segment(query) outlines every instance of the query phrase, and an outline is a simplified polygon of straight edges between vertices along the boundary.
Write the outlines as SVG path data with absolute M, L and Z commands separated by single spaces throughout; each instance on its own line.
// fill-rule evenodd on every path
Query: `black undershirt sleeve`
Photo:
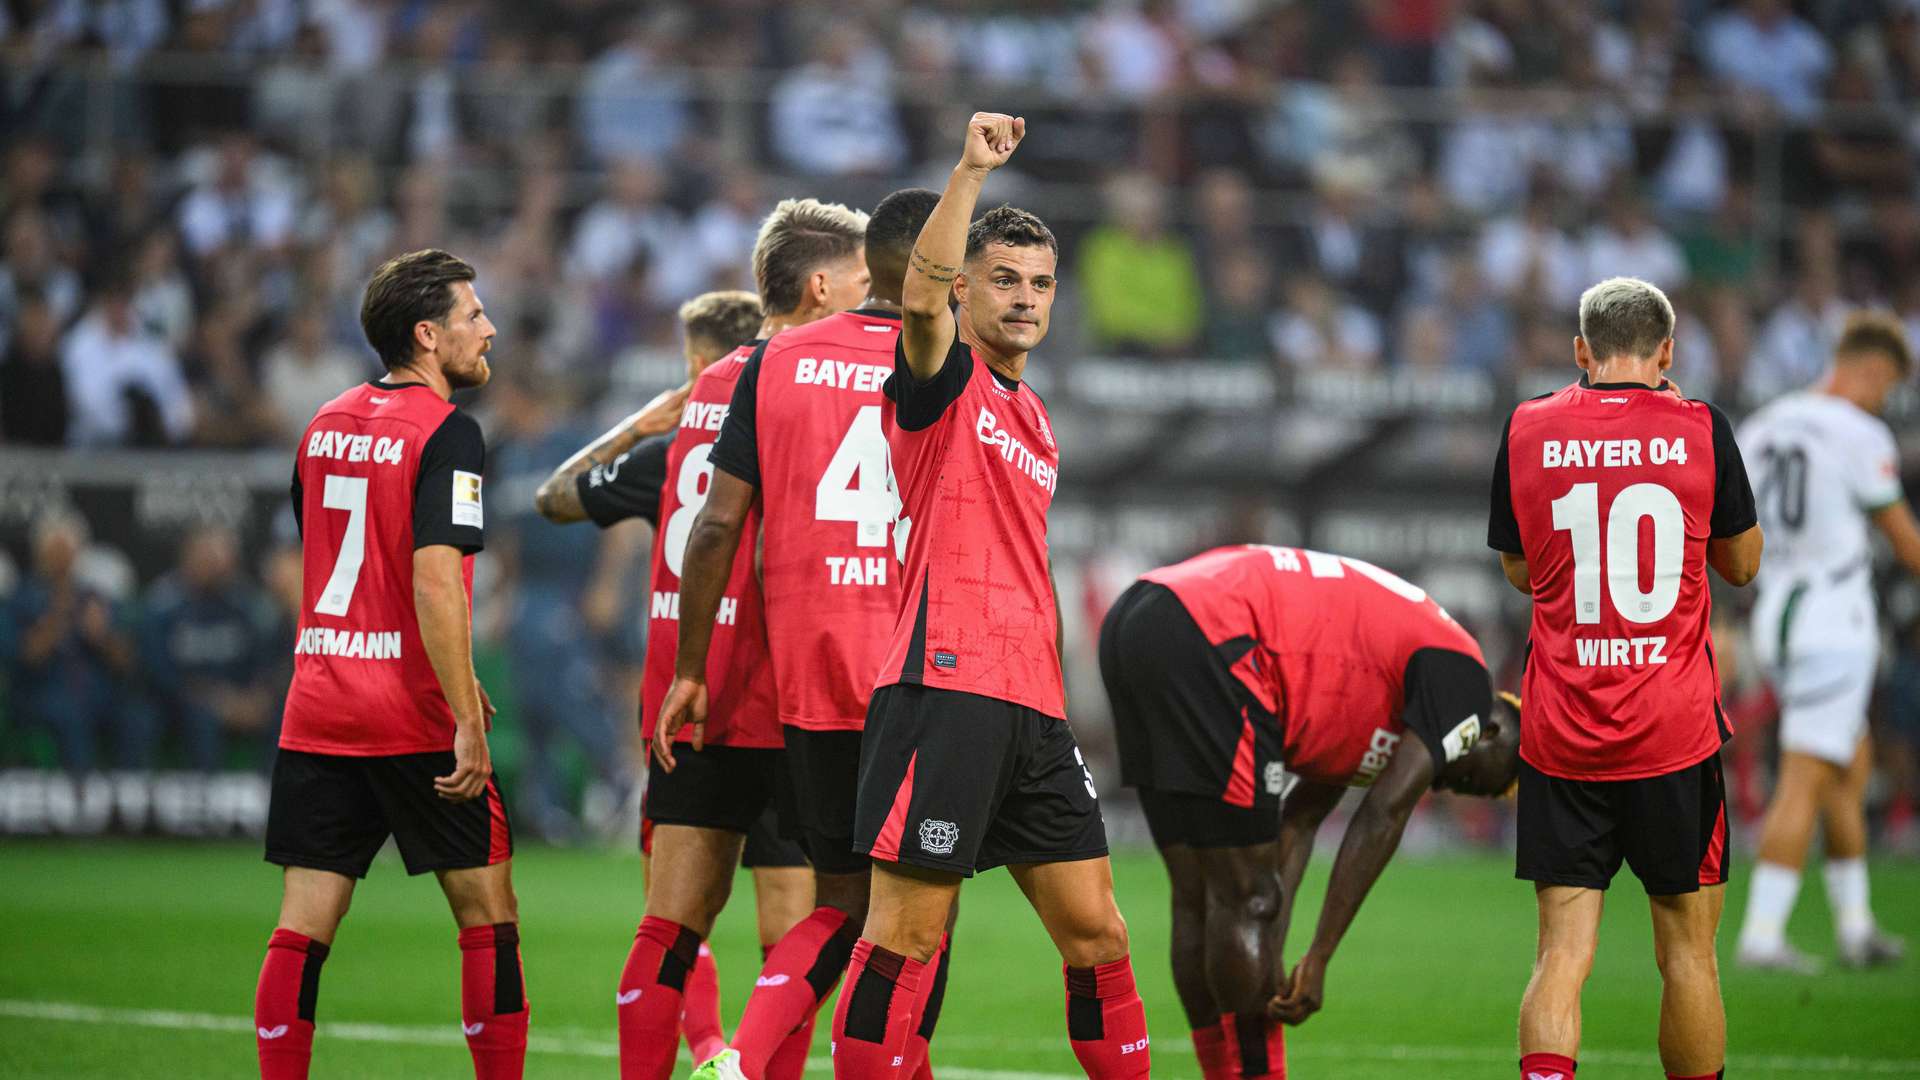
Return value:
M 631 518 L 641 518 L 658 527 L 661 494 L 666 478 L 667 454 L 674 437 L 669 433 L 646 438 L 605 465 L 597 465 L 575 477 L 580 504 L 590 519 L 599 527 L 605 528 Z
M 304 491 L 298 468 L 298 458 L 291 479 L 290 490 L 291 504 L 297 535 L 304 536 L 303 507 Z
M 1710 520 L 1710 535 L 1714 538 L 1726 538 L 1740 535 L 1757 524 L 1756 504 L 1742 456 L 1729 419 L 1718 407 L 1707 403 L 1711 415 L 1716 476 L 1714 505 Z
M 762 342 L 749 357 L 738 378 L 722 428 L 708 459 L 712 465 L 756 487 L 761 483 L 757 451 L 757 381 L 768 342 Z
M 1525 554 L 1513 508 L 1508 458 L 1508 450 L 1511 422 L 1510 416 L 1501 433 L 1492 475 L 1487 543 L 1489 547 L 1497 551 L 1517 555 Z
M 963 393 L 973 371 L 974 359 L 970 348 L 956 337 L 951 346 L 941 370 L 925 383 L 914 377 L 906 357 L 903 336 L 896 340 L 894 372 L 883 385 L 883 392 L 896 403 L 896 421 L 903 430 L 920 431 L 932 426 Z
M 481 478 L 486 456 L 483 434 L 476 420 L 457 409 L 449 414 L 425 445 L 421 455 L 414 505 L 414 548 L 443 544 L 453 546 L 469 556 L 483 549 Z
M 1407 733 L 1417 739 L 1432 757 L 1436 776 L 1450 761 L 1464 755 L 1472 746 L 1463 727 L 1470 730 L 1475 740 L 1493 714 L 1491 682 L 1486 668 L 1472 656 L 1449 649 L 1432 647 L 1415 650 L 1405 669 L 1405 697 L 1402 721 Z

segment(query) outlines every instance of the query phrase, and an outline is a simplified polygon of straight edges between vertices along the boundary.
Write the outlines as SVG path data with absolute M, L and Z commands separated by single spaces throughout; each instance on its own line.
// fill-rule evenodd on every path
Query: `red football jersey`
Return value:
M 1576 780 L 1626 780 L 1660 775 L 1693 765 L 1715 753 L 1731 732 L 1720 705 L 1720 686 L 1709 630 L 1711 607 L 1705 551 L 1710 538 L 1737 535 L 1754 524 L 1753 499 L 1728 421 L 1711 405 L 1633 383 L 1589 385 L 1585 381 L 1521 405 L 1511 417 L 1496 460 L 1489 544 L 1526 558 L 1531 576 L 1533 612 L 1525 677 L 1522 758 L 1545 774 Z
M 1046 519 L 1057 484 L 1058 450 L 1043 402 L 1029 385 L 1006 385 L 957 339 L 939 375 L 918 385 L 900 354 L 882 414 L 909 530 L 905 559 L 905 594 L 876 686 L 911 683 L 978 694 L 1032 708 L 1054 718 L 1066 717 L 1055 600 L 1050 574 Z
M 642 695 L 642 735 L 651 739 L 664 698 L 673 681 L 679 629 L 680 571 L 692 525 L 712 488 L 713 466 L 709 459 L 739 377 L 751 349 L 743 346 L 712 365 L 695 380 L 667 455 L 666 474 L 652 549 L 648 636 Z M 755 539 L 759 533 L 760 514 L 757 510 L 749 514 L 716 617 L 707 660 L 709 711 L 704 733 L 706 745 L 761 748 L 778 748 L 784 744 L 776 715 L 761 586 L 754 570 Z M 677 741 L 691 741 L 692 728 L 681 730 Z
M 1215 549 L 1178 564 L 1141 575 L 1172 590 L 1212 645 L 1249 637 L 1255 645 L 1233 668 L 1234 675 L 1283 727 L 1283 757 L 1289 772 L 1318 783 L 1365 786 L 1385 767 L 1405 733 L 1406 671 L 1415 653 L 1423 649 L 1449 649 L 1485 665 L 1478 643 L 1421 589 L 1384 570 L 1357 559 L 1301 549 L 1255 545 Z M 1452 760 L 1469 748 L 1479 729 L 1443 730 L 1420 734 L 1440 745 L 1439 759 Z
M 429 443 L 446 428 L 465 424 L 477 446 L 478 427 L 426 386 L 362 384 L 323 406 L 308 426 L 297 451 L 294 488 L 303 541 L 304 579 L 292 680 L 287 696 L 279 745 L 291 750 L 338 755 L 373 756 L 449 750 L 453 745 L 454 716 L 423 646 L 414 607 L 413 570 L 417 519 L 432 513 L 442 529 L 472 534 L 472 542 L 450 538 L 465 549 L 464 570 L 468 596 L 482 518 L 480 456 L 455 462 L 472 468 L 434 468 L 424 461 Z
M 749 363 L 714 457 L 715 465 L 758 486 L 763 523 L 763 585 L 780 723 L 808 730 L 862 730 L 869 696 L 900 604 L 899 540 L 906 528 L 895 524 L 900 503 L 890 478 L 881 421 L 882 385 L 892 370 L 892 355 L 901 327 L 897 314 L 863 309 L 836 314 L 774 335 Z

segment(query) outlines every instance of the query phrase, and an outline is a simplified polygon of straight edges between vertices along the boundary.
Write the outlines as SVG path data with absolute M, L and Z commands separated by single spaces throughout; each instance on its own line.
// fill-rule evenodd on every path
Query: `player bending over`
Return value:
M 1897 318 L 1864 312 L 1850 318 L 1837 344 L 1831 366 L 1819 385 L 1775 400 L 1748 419 L 1738 433 L 1742 450 L 1756 460 L 1758 514 L 1772 544 L 1752 618 L 1752 640 L 1779 704 L 1781 753 L 1776 787 L 1765 819 L 1736 960 L 1742 966 L 1813 972 L 1820 964 L 1786 943 L 1785 934 L 1814 825 L 1823 825 L 1826 882 L 1840 961 L 1855 967 L 1897 963 L 1904 955 L 1904 941 L 1879 929 L 1869 901 L 1865 796 L 1872 765 L 1867 712 L 1878 670 L 1880 630 L 1873 590 L 1869 522 L 1881 529 L 1907 572 L 1920 574 L 1920 529 L 1902 491 L 1895 438 L 1880 416 L 1890 394 L 1910 376 L 1912 349 Z
M 1521 1080 L 1572 1080 L 1580 1037 L 1580 996 L 1596 947 L 1604 892 L 1624 860 L 1649 895 L 1662 994 L 1658 1052 L 1670 1079 L 1714 1078 L 1724 1063 L 1725 1021 L 1714 948 L 1729 860 L 1725 790 L 1719 752 L 1729 735 L 1710 633 L 1709 566 L 1735 587 L 1751 581 L 1759 567 L 1763 540 L 1742 458 L 1724 413 L 1672 391 L 1662 376 L 1672 363 L 1674 312 L 1664 293 L 1642 280 L 1614 277 L 1582 295 L 1574 353 L 1581 381 L 1518 406 L 1501 437 L 1493 475 L 1488 537 L 1511 584 L 1534 599 L 1526 667 L 1517 831 L 1517 877 L 1534 882 L 1539 915 L 1536 963 L 1520 1009 Z
M 679 309 L 689 382 L 678 390 L 665 392 L 557 468 L 535 497 L 542 515 L 561 523 L 589 519 L 603 529 L 632 518 L 646 519 L 654 528 L 647 668 L 640 711 L 642 736 L 647 737 L 670 676 L 678 629 L 670 610 L 651 606 L 653 597 L 674 597 L 686 529 L 662 530 L 662 515 L 685 524 L 698 511 L 699 501 L 682 498 L 708 479 L 693 462 L 712 447 L 711 401 L 725 390 L 700 378 L 715 363 L 738 359 L 770 335 L 814 314 L 810 305 L 764 318 L 757 294 L 732 291 L 703 294 Z M 812 908 L 812 878 L 799 845 L 778 835 L 779 815 L 771 805 L 747 826 L 743 845 L 736 828 L 699 824 L 711 820 L 735 824 L 751 805 L 717 816 L 709 806 L 673 807 L 685 797 L 684 783 L 657 773 L 650 782 L 642 820 L 641 844 L 649 897 L 663 889 L 661 904 L 648 903 L 650 917 L 691 906 L 717 914 L 732 882 L 731 865 L 715 868 L 731 849 L 752 872 L 762 950 L 769 949 Z M 778 746 L 765 655 L 763 627 L 757 582 L 743 581 L 732 597 L 747 608 L 723 632 L 722 658 L 731 657 L 732 668 L 714 671 L 720 707 L 701 754 L 722 762 L 731 757 L 747 760 L 740 770 L 751 775 L 756 760 Z M 691 970 L 683 972 L 681 1030 L 697 1061 L 724 1047 L 717 972 L 709 947 L 701 940 Z M 626 1023 L 620 1025 L 623 1071 L 627 1076 L 657 1076 L 670 1069 L 677 1036 Z M 621 1019 L 652 1020 L 624 983 L 615 993 Z M 671 436 L 698 382 L 697 420 Z M 792 1047 L 780 1075 L 795 1076 L 808 1048 Z M 655 804 L 664 804 L 673 819 L 656 827 Z M 663 838 L 663 860 L 654 861 L 655 838 Z M 643 923 L 635 948 L 651 928 Z M 742 714 L 758 709 L 758 721 Z
M 1293 548 L 1243 546 L 1221 548 L 1146 574 L 1116 601 L 1101 630 L 1099 662 L 1114 710 L 1123 784 L 1136 787 L 1172 886 L 1172 967 L 1203 1075 L 1209 1080 L 1285 1076 L 1283 1031 L 1276 1019 L 1298 1024 L 1322 1007 L 1325 968 L 1368 891 L 1387 864 L 1420 797 L 1432 787 L 1488 797 L 1510 789 L 1518 770 L 1518 715 L 1510 700 L 1496 710 L 1482 653 L 1473 638 L 1417 587 L 1360 560 Z M 1349 786 L 1369 788 L 1341 844 L 1314 939 L 1288 979 L 1283 979 L 1282 944 L 1316 830 Z
M 482 549 L 484 444 L 478 424 L 449 403 L 452 390 L 485 385 L 494 329 L 473 289 L 473 267 L 444 252 L 429 249 L 397 257 L 379 267 L 364 293 L 361 326 L 387 371 L 384 379 L 351 388 L 318 410 L 298 445 L 291 497 L 304 548 L 304 585 L 292 676 L 272 780 L 265 858 L 283 867 L 283 901 L 258 982 L 255 1013 L 261 1074 L 267 1080 L 302 1078 L 308 1074 L 321 969 L 356 885 L 390 835 L 409 874 L 436 873 L 460 931 L 463 1026 L 478 1080 L 514 1080 L 523 1074 L 529 1014 L 520 962 L 509 816 L 490 765 L 487 733 L 493 710 L 472 669 L 470 633 L 472 555 Z
M 771 1076 L 769 1058 L 782 1041 L 811 1030 L 821 1004 L 840 980 L 865 917 L 870 861 L 854 849 L 855 807 L 865 709 L 902 601 L 899 555 L 907 530 L 888 471 L 881 392 L 900 332 L 900 287 L 914 242 L 939 196 L 909 188 L 881 200 L 865 225 L 865 259 L 873 284 L 861 306 L 777 335 L 747 360 L 713 454 L 714 486 L 689 543 L 683 591 L 680 672 L 667 720 L 655 737 L 660 753 L 672 752 L 661 735 L 683 722 L 698 723 L 706 688 L 695 680 L 714 619 L 718 560 L 738 546 L 750 512 L 758 506 L 771 657 L 798 825 L 815 872 L 817 908 L 771 952 L 729 1048 L 696 1076 Z M 923 984 L 930 1003 L 905 1052 L 901 1075 L 927 1075 L 926 1052 L 938 1011 L 938 975 Z

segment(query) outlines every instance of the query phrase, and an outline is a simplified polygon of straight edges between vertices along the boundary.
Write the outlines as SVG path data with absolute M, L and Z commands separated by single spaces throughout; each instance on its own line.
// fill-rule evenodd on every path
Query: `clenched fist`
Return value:
M 1024 137 L 1025 127 L 1024 118 L 989 112 L 977 112 L 970 118 L 961 163 L 963 167 L 984 174 L 1004 165 Z

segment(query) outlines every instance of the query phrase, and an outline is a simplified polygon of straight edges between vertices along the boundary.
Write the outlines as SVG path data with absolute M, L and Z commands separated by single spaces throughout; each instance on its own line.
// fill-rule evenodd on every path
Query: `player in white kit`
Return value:
M 1854 967 L 1900 961 L 1905 943 L 1877 927 L 1869 902 L 1864 794 L 1871 769 L 1868 713 L 1879 657 L 1880 633 L 1872 584 L 1869 522 L 1885 533 L 1901 566 L 1920 576 L 1920 528 L 1903 494 L 1894 435 L 1878 415 L 1912 368 L 1912 351 L 1899 321 L 1882 315 L 1858 314 L 1849 320 L 1837 344 L 1832 365 L 1816 385 L 1777 399 L 1750 416 L 1736 436 L 1754 477 L 1757 509 L 1769 543 L 1751 626 L 1754 649 L 1779 703 L 1781 756 L 1777 783 L 1764 822 L 1736 963 L 1811 974 L 1820 962 L 1787 944 L 1784 931 L 1799 889 L 1802 868 L 1816 822 L 1825 827 L 1825 873 L 1840 961 Z

